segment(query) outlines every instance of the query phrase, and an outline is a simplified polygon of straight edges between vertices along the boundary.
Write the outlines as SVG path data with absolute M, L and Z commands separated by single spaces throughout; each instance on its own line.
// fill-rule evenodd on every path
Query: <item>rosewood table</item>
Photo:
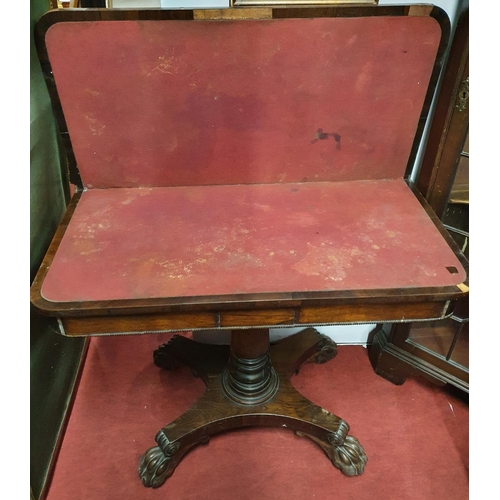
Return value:
M 293 388 L 290 379 L 306 361 L 325 362 L 337 355 L 336 343 L 316 330 L 317 325 L 415 321 L 446 317 L 466 290 L 467 272 L 462 255 L 409 178 L 449 34 L 449 24 L 442 10 L 431 6 L 372 7 L 233 7 L 227 10 L 60 10 L 47 13 L 36 26 L 37 44 L 76 191 L 31 288 L 32 307 L 52 318 L 59 333 L 70 337 L 225 329 L 232 331 L 230 346 L 204 345 L 178 335 L 154 352 L 154 363 L 164 370 L 185 364 L 206 383 L 206 392 L 192 408 L 156 433 L 156 443 L 139 461 L 139 475 L 145 486 L 158 487 L 170 476 L 186 452 L 216 433 L 244 426 L 281 426 L 314 440 L 341 472 L 351 477 L 362 473 L 368 458 L 344 420 L 306 399 Z M 269 328 L 303 325 L 304 331 L 270 346 Z

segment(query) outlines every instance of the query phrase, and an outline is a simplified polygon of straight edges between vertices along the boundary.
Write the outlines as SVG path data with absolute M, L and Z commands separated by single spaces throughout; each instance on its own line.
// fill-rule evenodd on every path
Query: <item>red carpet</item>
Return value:
M 47 500 L 136 500 L 145 499 L 234 500 L 308 499 L 377 500 L 465 500 L 469 498 L 468 463 L 469 416 L 468 405 L 463 399 L 422 379 L 410 379 L 402 386 L 395 386 L 375 374 L 369 362 L 367 350 L 360 346 L 340 346 L 338 356 L 325 365 L 307 364 L 294 379 L 295 387 L 311 400 L 346 420 L 367 453 L 368 461 L 363 475 L 351 478 L 343 475 L 333 466 L 319 446 L 286 430 L 261 428 L 229 432 L 212 438 L 209 444 L 196 447 L 182 460 L 171 478 L 157 490 L 143 487 L 136 472 L 140 456 L 150 447 L 155 445 L 154 436 L 160 428 L 181 414 L 202 394 L 204 385 L 184 368 L 169 373 L 161 370 L 152 363 L 152 350 L 172 336 L 165 334 L 136 337 L 112 337 L 92 339 L 77 396 L 56 466 Z

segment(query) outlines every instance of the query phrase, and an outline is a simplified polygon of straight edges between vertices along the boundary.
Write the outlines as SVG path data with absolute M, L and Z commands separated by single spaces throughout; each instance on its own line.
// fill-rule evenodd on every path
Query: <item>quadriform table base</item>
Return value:
M 323 449 L 335 467 L 348 476 L 362 475 L 367 459 L 366 454 L 356 438 L 348 435 L 349 427 L 344 420 L 309 401 L 292 386 L 290 379 L 305 362 L 325 363 L 337 355 L 337 346 L 330 338 L 320 334 L 312 328 L 308 328 L 273 345 L 269 345 L 269 329 L 233 330 L 231 337 L 231 346 L 209 345 L 199 343 L 181 336 L 174 336 L 171 341 L 159 347 L 154 354 L 154 363 L 161 368 L 170 370 L 184 364 L 206 383 L 206 392 L 189 410 L 159 431 L 156 436 L 157 446 L 150 448 L 140 460 L 139 475 L 145 486 L 156 488 L 160 486 L 170 477 L 185 454 L 193 447 L 201 443 L 207 443 L 211 435 L 238 428 L 253 426 L 284 427 L 311 439 Z

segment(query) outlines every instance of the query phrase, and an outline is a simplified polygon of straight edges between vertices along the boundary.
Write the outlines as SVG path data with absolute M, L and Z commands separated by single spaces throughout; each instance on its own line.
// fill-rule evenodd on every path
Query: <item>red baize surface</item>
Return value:
M 89 188 L 323 181 L 396 178 L 404 177 L 442 32 L 438 23 L 432 17 L 373 17 L 219 21 L 131 21 L 59 22 L 49 29 L 45 41 L 77 164 L 85 186 Z
M 226 295 L 251 293 L 410 288 L 456 285 L 466 280 L 463 269 L 403 180 L 440 40 L 440 27 L 434 18 L 423 16 L 370 17 L 220 21 L 139 21 L 59 22 L 50 27 L 46 35 L 47 49 L 78 167 L 86 188 L 42 286 L 42 295 L 49 301 L 60 302 Z
M 166 372 L 153 365 L 152 351 L 172 335 L 164 334 L 127 337 L 92 338 L 81 382 L 56 466 L 47 500 L 132 500 L 147 499 L 214 500 L 465 500 L 469 499 L 468 466 L 469 413 L 467 404 L 423 379 L 410 379 L 402 386 L 395 386 L 373 373 L 365 348 L 358 346 L 340 346 L 338 357 L 323 365 L 308 364 L 292 379 L 296 388 L 315 403 L 345 419 L 367 453 L 368 461 L 363 476 L 352 478 L 341 475 L 316 444 L 285 429 L 254 428 L 224 433 L 211 439 L 210 444 L 196 447 L 182 460 L 171 478 L 158 490 L 145 489 L 140 480 L 137 471 L 140 456 L 150 447 L 155 445 L 154 437 L 158 430 L 184 412 L 203 393 L 204 384 L 186 369 Z
M 466 279 L 465 271 L 411 191 L 403 180 L 260 185 L 200 186 L 161 188 L 91 190 L 84 192 L 72 218 L 42 286 L 42 294 L 46 299 L 57 302 L 86 301 L 277 292 L 324 291 L 444 286 L 462 283 Z M 447 267 L 456 268 L 452 274 Z

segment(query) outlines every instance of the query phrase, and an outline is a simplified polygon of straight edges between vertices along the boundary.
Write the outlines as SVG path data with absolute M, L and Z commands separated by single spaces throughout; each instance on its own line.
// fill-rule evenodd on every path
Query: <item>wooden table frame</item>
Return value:
M 307 361 L 322 363 L 334 358 L 337 351 L 335 343 L 312 328 L 317 325 L 402 322 L 444 318 L 453 313 L 453 304 L 467 293 L 467 284 L 428 287 L 236 294 L 91 301 L 52 302 L 43 297 L 41 288 L 80 199 L 84 186 L 79 172 L 68 129 L 52 73 L 44 38 L 50 27 L 59 22 L 102 20 L 235 19 L 277 19 L 291 17 L 374 15 L 400 16 L 425 15 L 432 16 L 441 23 L 443 35 L 405 175 L 408 180 L 423 130 L 449 33 L 449 23 L 440 9 L 429 7 L 282 7 L 276 6 L 251 9 L 237 8 L 219 11 L 165 10 L 146 10 L 142 11 L 93 9 L 78 12 L 61 10 L 41 18 L 36 31 L 39 54 L 68 158 L 71 182 L 77 186 L 77 190 L 59 227 L 31 288 L 32 305 L 40 312 L 53 318 L 56 329 L 65 336 L 86 336 L 224 329 L 232 331 L 230 346 L 203 346 L 178 335 L 154 352 L 154 363 L 164 369 L 172 369 L 183 363 L 206 383 L 207 391 L 195 405 L 177 420 L 161 429 L 156 436 L 157 445 L 147 451 L 140 461 L 139 476 L 145 486 L 158 487 L 170 476 L 186 452 L 196 444 L 206 442 L 212 434 L 239 427 L 252 425 L 283 426 L 310 438 L 322 448 L 335 466 L 348 476 L 355 476 L 363 472 L 367 458 L 360 443 L 348 433 L 349 427 L 345 421 L 308 401 L 293 388 L 289 378 Z M 407 180 L 407 184 L 467 272 L 467 262 L 454 242 L 417 189 Z M 269 345 L 269 327 L 304 326 L 304 331 L 275 345 Z

